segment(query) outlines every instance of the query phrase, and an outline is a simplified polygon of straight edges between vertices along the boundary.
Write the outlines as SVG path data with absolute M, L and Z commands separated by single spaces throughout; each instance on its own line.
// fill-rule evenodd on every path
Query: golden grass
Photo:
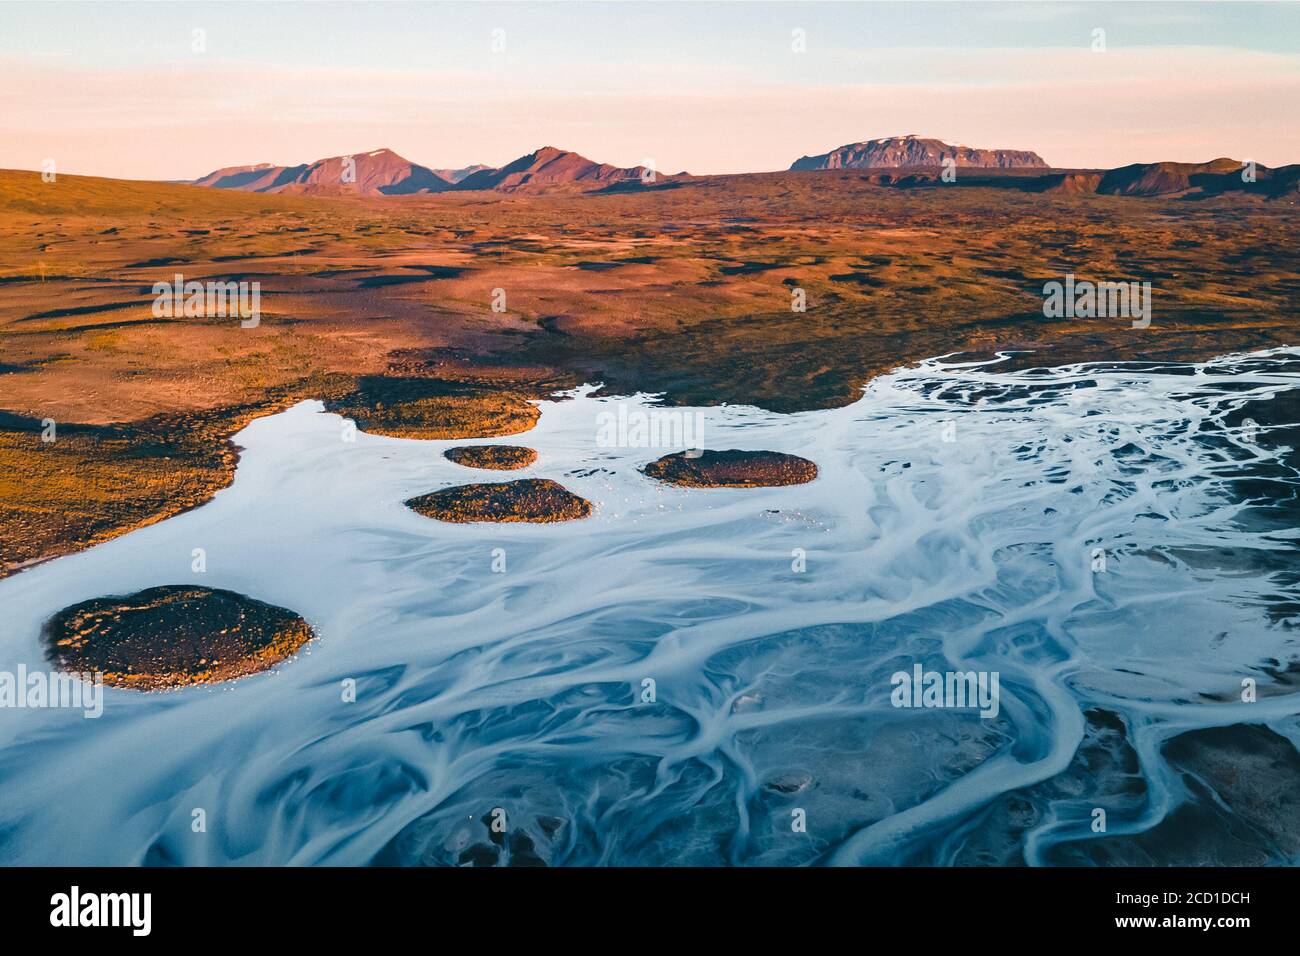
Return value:
M 417 438 L 485 437 L 526 431 L 538 418 L 531 400 L 584 381 L 604 382 L 608 392 L 664 392 L 666 403 L 752 403 L 781 412 L 852 402 L 869 377 L 899 365 L 955 351 L 1033 350 L 1019 364 L 1126 359 L 1180 360 L 1296 343 L 1296 300 L 1300 293 L 1300 226 L 1292 206 L 1246 199 L 1176 200 L 1028 194 L 994 188 L 887 189 L 852 171 L 704 178 L 676 188 L 602 195 L 448 194 L 377 199 L 255 195 L 185 186 L 65 176 L 48 185 L 35 173 L 0 171 L 0 410 L 19 416 L 0 421 L 0 573 L 96 542 L 201 503 L 230 481 L 235 457 L 226 440 L 249 418 L 298 398 L 318 397 L 374 432 Z M 227 319 L 159 320 L 150 315 L 151 285 L 178 272 L 189 278 L 242 278 L 261 282 L 264 321 L 254 330 Z M 1045 320 L 1042 285 L 1065 275 L 1153 282 L 1153 325 L 1138 331 L 1122 320 Z M 60 440 L 47 448 L 30 427 L 48 417 L 59 421 Z M 420 381 L 417 392 L 388 394 L 402 380 Z M 807 311 L 791 311 L 794 289 L 806 293 Z M 491 308 L 496 289 L 505 290 L 505 312 Z

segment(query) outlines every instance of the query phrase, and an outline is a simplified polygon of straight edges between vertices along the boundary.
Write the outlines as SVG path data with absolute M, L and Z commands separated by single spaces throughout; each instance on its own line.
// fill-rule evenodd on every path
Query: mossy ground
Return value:
M 155 690 L 228 680 L 265 670 L 293 655 L 313 636 L 310 626 L 295 613 L 230 591 L 189 586 L 159 586 L 129 595 L 93 599 L 62 610 L 45 625 L 43 637 L 50 660 L 63 671 L 86 674 L 99 673 L 108 685 L 140 690 Z
M 934 355 L 1015 349 L 1019 365 L 1126 359 L 1195 360 L 1229 352 L 1297 344 L 1296 300 L 1300 297 L 1300 220 L 1294 206 L 1243 197 L 1190 200 L 1036 194 L 991 187 L 903 189 L 852 171 L 701 178 L 671 189 L 580 195 L 461 193 L 376 199 L 267 196 L 171 185 L 0 171 L 0 412 L 0 569 L 1 576 L 43 558 L 69 553 L 201 503 L 230 481 L 236 457 L 227 440 L 253 416 L 270 413 L 291 399 L 322 398 L 372 432 L 418 438 L 484 437 L 525 432 L 537 418 L 532 401 L 584 381 L 604 383 L 606 393 L 661 392 L 667 404 L 746 403 L 784 412 L 845 405 L 875 374 Z M 1126 319 L 1048 320 L 1042 314 L 1042 286 L 1070 272 L 1089 279 L 1151 281 L 1152 324 L 1135 330 Z M 263 315 L 256 329 L 227 318 L 167 319 L 151 315 L 151 285 L 181 272 L 187 279 L 259 281 Z M 56 420 L 60 441 L 40 444 L 38 424 Z M 791 308 L 801 291 L 807 310 Z
M 467 467 L 495 470 L 515 470 L 530 466 L 537 460 L 537 453 L 534 449 L 522 446 L 506 445 L 474 445 L 449 448 L 444 454 L 449 460 Z
M 793 455 L 768 451 L 722 450 L 703 450 L 695 454 L 684 452 L 667 455 L 648 464 L 643 470 L 651 477 L 673 485 L 706 488 L 738 488 L 784 486 L 810 482 L 817 477 L 817 466 L 809 460 Z
M 406 505 L 424 516 L 455 523 L 489 522 L 504 523 L 550 523 L 587 517 L 592 511 L 592 504 L 549 479 L 527 479 L 508 482 L 461 485 L 409 499 Z

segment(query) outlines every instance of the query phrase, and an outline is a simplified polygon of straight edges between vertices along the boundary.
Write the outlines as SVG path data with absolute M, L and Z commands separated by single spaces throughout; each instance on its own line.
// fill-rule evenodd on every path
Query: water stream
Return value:
M 186 582 L 231 589 L 303 613 L 320 633 L 307 651 L 273 671 L 226 685 L 147 695 L 109 688 L 100 720 L 66 709 L 0 710 L 0 861 L 36 864 L 279 864 L 454 863 L 645 864 L 1071 862 L 1095 839 L 1092 810 L 1107 807 L 1110 839 L 1151 831 L 1189 794 L 1161 747 L 1187 731 L 1251 723 L 1300 741 L 1294 673 L 1300 605 L 1295 434 L 1276 413 L 1300 388 L 1300 352 L 1281 350 L 1182 366 L 1100 365 L 1008 371 L 1005 363 L 932 362 L 876 378 L 852 407 L 787 416 L 741 406 L 703 409 L 706 447 L 770 449 L 813 458 L 821 474 L 806 486 L 740 490 L 661 487 L 637 469 L 670 449 L 599 447 L 596 417 L 621 401 L 648 410 L 650 397 L 596 399 L 589 388 L 545 405 L 537 428 L 512 440 L 538 449 L 537 464 L 509 475 L 465 469 L 442 458 L 452 443 L 345 434 L 341 419 L 312 401 L 252 423 L 235 440 L 245 448 L 234 483 L 203 507 L 0 582 L 0 669 L 44 668 L 39 626 L 59 608 L 93 597 Z M 552 525 L 452 525 L 411 513 L 403 499 L 457 483 L 550 477 L 596 504 L 591 519 Z M 998 673 L 1000 712 L 894 707 L 891 674 L 923 668 Z M 1081 753 L 1104 738 L 1132 757 L 1080 768 Z M 995 818 L 1011 794 L 1033 809 L 1018 827 Z M 193 548 L 205 549 L 207 572 L 191 572 Z M 1244 678 L 1258 682 L 1258 700 L 1241 700 Z

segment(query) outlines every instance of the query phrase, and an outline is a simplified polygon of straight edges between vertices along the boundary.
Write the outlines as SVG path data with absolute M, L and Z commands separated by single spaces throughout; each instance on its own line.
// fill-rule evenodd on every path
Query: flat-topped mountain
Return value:
M 324 194 L 349 192 L 370 195 L 394 195 L 441 192 L 452 188 L 453 183 L 428 168 L 411 162 L 388 148 L 319 160 L 312 163 L 289 167 L 267 164 L 223 168 L 194 181 L 194 185 L 254 192 Z
M 801 157 L 792 164 L 790 171 L 837 169 L 891 168 L 941 166 L 945 159 L 952 159 L 957 166 L 991 168 L 1048 168 L 1048 164 L 1036 153 L 1029 151 L 997 149 L 979 149 L 963 146 L 953 146 L 936 139 L 923 138 L 910 135 L 865 141 L 846 145 L 824 154 Z

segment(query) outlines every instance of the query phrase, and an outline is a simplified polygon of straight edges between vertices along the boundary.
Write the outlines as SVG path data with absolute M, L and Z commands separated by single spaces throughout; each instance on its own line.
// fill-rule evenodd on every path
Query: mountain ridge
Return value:
M 908 134 L 847 144 L 822 154 L 801 157 L 790 166 L 790 171 L 804 171 L 836 169 L 897 168 L 940 166 L 949 158 L 959 167 L 998 168 L 1051 168 L 1036 152 L 1022 150 L 984 149 L 950 145 L 940 140 Z
M 1296 194 L 1300 166 L 1268 167 L 1256 164 L 1256 178 L 1243 178 L 1245 163 L 1222 157 L 1203 163 L 1155 162 L 1092 170 L 1054 168 L 1030 151 L 973 149 L 911 135 L 867 141 L 796 161 L 789 172 L 870 170 L 870 178 L 882 187 L 913 188 L 940 184 L 938 169 L 947 158 L 966 171 L 954 181 L 964 186 L 993 185 L 990 176 L 999 176 L 998 186 L 1030 192 L 1145 197 L 1189 197 L 1241 193 L 1277 198 Z M 524 192 L 561 190 L 614 192 L 681 183 L 696 178 L 684 173 L 666 176 L 644 166 L 622 167 L 594 161 L 575 152 L 547 145 L 500 167 L 476 165 L 454 169 L 435 169 L 414 163 L 386 148 L 294 166 L 264 163 L 220 168 L 189 184 L 248 192 L 323 195 L 405 195 L 459 191 Z M 349 181 L 344 183 L 345 159 L 353 160 Z
M 441 192 L 452 188 L 453 184 L 430 169 L 405 159 L 390 149 L 382 148 L 367 152 L 326 158 L 312 163 L 286 167 L 266 163 L 222 168 L 191 182 L 192 185 L 264 193 L 298 192 L 308 194 L 357 193 L 367 195 L 396 195 Z
M 189 183 L 198 186 L 256 192 L 349 193 L 381 195 L 489 190 L 501 192 L 563 187 L 592 189 L 649 184 L 660 179 L 646 166 L 620 167 L 591 160 L 575 152 L 546 145 L 499 168 L 480 164 L 456 169 L 435 169 L 414 163 L 386 148 L 348 156 L 332 157 L 296 166 L 277 166 L 269 163 L 221 168 Z M 355 176 L 344 182 L 344 161 L 353 159 Z

